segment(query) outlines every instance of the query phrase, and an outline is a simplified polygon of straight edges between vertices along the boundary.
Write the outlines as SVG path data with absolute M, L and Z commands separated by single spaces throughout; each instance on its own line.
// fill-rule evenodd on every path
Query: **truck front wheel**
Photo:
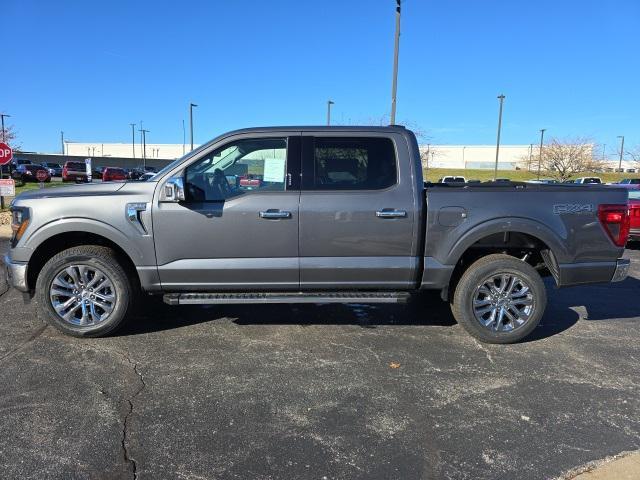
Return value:
M 95 337 L 104 336 L 114 331 L 123 324 L 133 298 L 133 292 L 131 282 L 113 250 L 105 247 L 93 245 L 86 245 L 67 249 L 55 255 L 43 266 L 36 283 L 36 296 L 39 313 L 51 325 L 66 334 L 78 337 Z
M 533 267 L 521 260 L 505 254 L 492 254 L 479 259 L 465 271 L 456 287 L 451 306 L 453 315 L 459 324 L 470 334 L 483 342 L 504 344 L 516 342 L 524 338 L 534 330 L 542 318 L 547 302 L 545 286 L 540 276 Z

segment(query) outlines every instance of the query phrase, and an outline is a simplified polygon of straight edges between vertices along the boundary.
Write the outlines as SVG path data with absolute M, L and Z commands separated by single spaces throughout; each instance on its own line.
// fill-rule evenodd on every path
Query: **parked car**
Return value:
M 97 166 L 92 164 L 92 179 L 102 179 L 103 173 L 106 167 L 101 166 Z
M 86 170 L 86 165 L 84 162 L 68 161 L 63 165 L 62 178 L 62 182 L 88 182 L 89 180 Z
M 135 180 L 140 179 L 138 178 L 146 172 L 143 169 L 135 168 L 133 169 L 128 169 L 126 170 L 127 178 L 131 180 Z
M 629 199 L 630 229 L 629 240 L 640 241 L 640 190 L 629 190 Z
M 451 304 L 454 317 L 473 337 L 485 342 L 508 343 L 522 339 L 535 329 L 545 310 L 547 299 L 542 275 L 550 275 L 558 287 L 589 283 L 622 281 L 627 275 L 630 263 L 623 255 L 630 224 L 627 189 L 608 186 L 563 186 L 502 182 L 478 185 L 458 184 L 424 187 L 420 154 L 414 133 L 402 127 L 278 127 L 237 130 L 214 139 L 172 163 L 147 182 L 108 183 L 20 193 L 12 205 L 14 238 L 5 261 L 11 284 L 29 297 L 37 297 L 36 309 L 48 322 L 66 334 L 84 337 L 104 336 L 121 326 L 138 299 L 137 292 L 161 295 L 168 305 L 254 303 L 400 303 L 427 289 L 438 290 L 442 299 Z M 244 176 L 248 168 L 260 185 L 243 186 L 228 177 Z
M 620 181 L 618 184 L 623 185 L 629 184 L 636 185 L 640 185 L 640 178 L 628 178 Z
M 438 180 L 438 183 L 466 183 L 466 181 L 465 177 L 461 176 L 444 176 Z
M 525 181 L 528 183 L 537 184 L 557 184 L 561 183 L 557 180 L 553 179 L 540 179 L 538 180 L 529 180 Z
M 49 172 L 49 173 L 51 177 L 61 177 L 62 175 L 62 167 L 60 164 L 51 162 L 46 162 L 41 165 Z
M 30 160 L 24 159 L 14 159 L 10 162 L 15 170 L 18 166 L 23 165 L 30 165 L 34 163 Z
M 42 172 L 46 175 L 43 182 L 51 182 L 51 177 L 47 169 L 37 164 L 22 164 L 17 166 L 15 170 L 12 173 L 12 179 L 22 182 L 39 182 L 38 176 L 38 172 Z
M 580 184 L 601 184 L 602 182 L 600 178 L 598 177 L 582 177 L 574 180 L 573 183 Z
M 103 169 L 102 180 L 103 182 L 116 181 L 127 181 L 127 176 L 125 172 L 122 168 L 111 167 L 107 167 Z
M 155 176 L 155 173 L 153 172 L 148 172 L 143 174 L 136 180 L 139 181 L 145 181 L 149 180 Z

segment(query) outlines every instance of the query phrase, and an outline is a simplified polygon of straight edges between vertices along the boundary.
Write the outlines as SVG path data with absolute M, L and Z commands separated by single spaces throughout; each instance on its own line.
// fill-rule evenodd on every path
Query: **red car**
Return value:
M 89 182 L 88 176 L 86 172 L 86 164 L 82 162 L 67 161 L 63 167 L 62 174 L 62 178 L 63 182 L 68 182 L 72 181 L 77 182 Z
M 121 168 L 108 167 L 104 169 L 102 176 L 102 182 L 115 181 L 127 181 L 127 175 L 125 171 Z
M 630 228 L 629 241 L 640 241 L 640 190 L 630 190 L 629 193 L 630 224 Z

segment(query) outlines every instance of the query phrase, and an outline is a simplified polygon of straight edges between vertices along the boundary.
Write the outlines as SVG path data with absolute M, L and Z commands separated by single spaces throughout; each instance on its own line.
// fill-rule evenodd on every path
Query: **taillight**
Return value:
M 608 235 L 615 245 L 619 247 L 624 247 L 628 238 L 630 227 L 630 222 L 629 207 L 625 204 L 603 204 L 598 206 L 598 217 Z

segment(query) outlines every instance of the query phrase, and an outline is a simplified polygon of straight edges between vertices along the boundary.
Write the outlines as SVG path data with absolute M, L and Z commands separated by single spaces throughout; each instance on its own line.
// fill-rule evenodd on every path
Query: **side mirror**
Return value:
M 171 177 L 165 184 L 161 193 L 160 200 L 162 202 L 177 202 L 184 201 L 185 197 L 184 182 L 183 177 L 179 176 Z

